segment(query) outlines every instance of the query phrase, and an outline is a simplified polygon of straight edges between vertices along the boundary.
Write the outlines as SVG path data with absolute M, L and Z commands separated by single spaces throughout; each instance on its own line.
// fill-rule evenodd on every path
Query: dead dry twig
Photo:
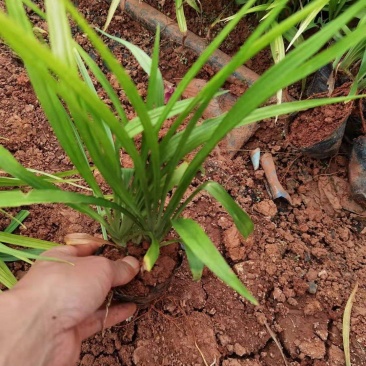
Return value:
M 282 347 L 275 334 L 271 329 L 268 324 L 266 320 L 264 323 L 270 335 L 277 346 L 280 352 L 284 362 L 285 366 L 288 366 L 288 364 L 286 360 L 285 355 L 284 355 Z

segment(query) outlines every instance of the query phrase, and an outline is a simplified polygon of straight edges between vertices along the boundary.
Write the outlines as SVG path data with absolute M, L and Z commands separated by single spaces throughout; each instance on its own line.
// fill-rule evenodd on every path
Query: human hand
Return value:
M 26 275 L 12 290 L 0 295 L 0 322 L 1 326 L 0 335 L 0 365 L 35 365 L 70 366 L 78 360 L 82 340 L 102 330 L 103 326 L 109 327 L 120 322 L 133 315 L 137 307 L 133 304 L 120 304 L 109 306 L 107 318 L 105 307 L 102 307 L 107 295 L 112 287 L 123 285 L 129 282 L 139 272 L 139 263 L 134 257 L 126 257 L 119 261 L 114 262 L 102 257 L 91 256 L 100 245 L 97 241 L 82 245 L 56 247 L 44 253 L 45 256 L 58 258 L 73 264 L 59 262 L 37 261 Z

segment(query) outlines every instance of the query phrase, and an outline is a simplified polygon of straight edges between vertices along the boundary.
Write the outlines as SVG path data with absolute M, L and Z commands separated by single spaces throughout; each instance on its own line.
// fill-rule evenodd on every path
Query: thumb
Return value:
M 110 261 L 113 268 L 113 272 L 112 287 L 124 285 L 132 280 L 138 273 L 140 269 L 140 265 L 138 260 L 131 256 L 127 256 L 121 260 L 115 261 Z

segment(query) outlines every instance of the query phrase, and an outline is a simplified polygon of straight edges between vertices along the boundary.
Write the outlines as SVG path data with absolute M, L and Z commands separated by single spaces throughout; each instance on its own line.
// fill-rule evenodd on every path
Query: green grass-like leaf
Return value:
M 185 246 L 189 248 L 193 254 L 197 257 L 218 277 L 253 304 L 257 306 L 258 302 L 252 295 L 243 285 L 232 270 L 225 261 L 210 239 L 207 236 L 199 225 L 195 221 L 188 219 L 177 219 L 172 221 L 173 226 L 183 240 Z
M 326 0 L 315 0 L 282 21 L 278 18 L 287 4 L 287 0 L 276 0 L 267 7 L 267 13 L 231 61 L 215 74 L 195 97 L 188 100 L 179 100 L 188 85 L 245 14 L 253 10 L 256 0 L 248 1 L 201 54 L 180 82 L 167 104 L 163 105 L 164 86 L 158 63 L 160 33 L 158 28 L 151 57 L 134 45 L 90 26 L 69 0 L 47 0 L 45 14 L 29 0 L 23 0 L 26 5 L 47 19 L 51 46 L 37 38 L 21 1 L 6 0 L 7 14 L 0 11 L 0 35 L 23 60 L 35 91 L 58 140 L 75 167 L 75 173 L 84 179 L 87 187 L 79 186 L 85 194 L 69 192 L 61 189 L 59 183 L 77 184 L 68 176 L 37 172 L 22 167 L 9 151 L 0 146 L 0 168 L 11 176 L 0 178 L 0 184 L 9 190 L 0 192 L 0 207 L 12 207 L 40 203 L 63 203 L 91 217 L 102 225 L 104 238 L 108 234 L 118 245 L 140 238 L 149 240 L 151 245 L 145 257 L 145 267 L 151 269 L 158 257 L 164 239 L 173 226 L 178 231 L 185 243 L 188 259 L 195 279 L 199 278 L 204 264 L 251 301 L 255 301 L 225 263 L 219 253 L 196 223 L 179 219 L 184 209 L 194 196 L 204 189 L 223 205 L 232 217 L 240 232 L 246 237 L 254 228 L 248 216 L 221 186 L 213 182 L 203 183 L 187 200 L 183 199 L 195 176 L 210 153 L 221 139 L 235 127 L 263 119 L 327 103 L 348 100 L 340 98 L 318 101 L 312 100 L 265 107 L 259 107 L 278 91 L 303 78 L 345 53 L 354 54 L 366 31 L 366 25 L 361 22 L 355 29 L 346 29 L 346 25 L 363 10 L 362 0 L 350 6 L 338 17 L 286 55 L 280 47 L 281 54 L 276 65 L 263 74 L 238 100 L 231 110 L 221 116 L 201 123 L 202 113 L 231 74 L 241 65 L 265 48 L 293 32 L 295 26 L 310 19 Z M 141 97 L 134 82 L 103 41 L 102 35 L 122 44 L 132 52 L 149 77 L 146 101 Z M 124 105 L 97 63 L 71 37 L 69 19 L 81 29 L 124 93 L 127 101 L 136 113 L 132 120 L 128 121 Z M 35 258 L 32 251 L 20 253 L 11 250 L 5 253 L 8 258 L 20 256 L 26 260 Z M 94 176 L 97 170 L 110 190 L 105 196 Z M 164 136 L 159 133 L 167 118 L 175 117 Z M 100 89 L 112 103 L 108 104 L 98 97 Z M 337 34 L 342 34 L 330 48 L 324 48 Z M 17 186 L 28 186 L 27 193 L 10 188 Z M 141 148 L 136 146 L 135 139 L 141 140 Z M 179 2 L 179 11 L 183 12 L 183 1 Z M 128 165 L 123 161 L 128 154 Z M 364 75 L 364 64 L 360 69 Z
M 353 304 L 358 288 L 358 284 L 357 282 L 349 297 L 344 311 L 342 327 L 343 345 L 345 358 L 346 366 L 351 366 L 350 347 L 350 338 L 351 316 L 351 312 Z
M 119 4 L 120 4 L 120 0 L 112 0 L 110 7 L 108 11 L 107 18 L 105 24 L 103 28 L 103 31 L 106 31 L 116 11 Z
M 11 288 L 17 283 L 17 281 L 15 277 L 4 262 L 3 260 L 0 260 L 0 283 L 1 283 L 6 287 L 10 289 Z

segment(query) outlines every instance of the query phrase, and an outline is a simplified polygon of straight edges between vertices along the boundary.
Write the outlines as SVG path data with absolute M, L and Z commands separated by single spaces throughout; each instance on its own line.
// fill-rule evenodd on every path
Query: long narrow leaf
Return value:
M 178 217 L 186 206 L 200 191 L 205 190 L 221 204 L 233 219 L 235 224 L 239 231 L 244 237 L 248 237 L 252 233 L 254 226 L 249 216 L 244 212 L 227 192 L 219 183 L 212 181 L 208 181 L 199 186 L 183 204 L 174 216 L 174 217 Z
M 0 283 L 1 283 L 5 286 L 10 289 L 11 288 L 17 283 L 17 281 L 15 277 L 4 262 L 3 260 L 0 260 Z
M 162 76 L 160 71 L 158 67 L 159 59 L 160 34 L 160 28 L 158 25 L 156 32 L 152 59 L 150 71 L 149 76 L 149 80 L 147 96 L 147 105 L 149 110 L 159 107 L 164 105 L 164 84 Z
M 156 107 L 163 106 L 163 96 L 164 88 L 163 79 L 160 71 L 158 68 L 158 55 L 159 49 L 160 31 L 159 26 L 157 29 L 154 46 L 154 51 L 155 59 L 150 58 L 142 49 L 131 43 L 118 37 L 113 36 L 107 33 L 100 30 L 98 31 L 102 34 L 126 47 L 134 56 L 142 68 L 150 77 L 154 82 L 155 87 L 154 89 L 156 94 L 154 98 L 158 98 L 159 102 Z M 150 105 L 151 104 L 147 103 L 149 110 Z
M 317 15 L 329 1 L 330 0 L 324 0 L 324 2 L 319 4 L 319 7 L 311 12 L 301 23 L 299 28 L 297 32 L 291 41 L 286 50 L 287 51 L 289 50 L 294 43 L 305 31 L 309 25 L 314 19 Z
M 68 261 L 58 258 L 49 257 L 37 255 L 30 252 L 24 252 L 20 250 L 16 249 L 10 248 L 1 243 L 0 244 L 0 252 L 17 258 L 30 264 L 34 263 L 29 259 L 41 259 L 46 261 L 59 262 L 72 264 Z
M 108 81 L 106 77 L 100 69 L 99 67 L 89 54 L 83 50 L 81 46 L 75 43 L 75 52 L 79 52 L 78 53 L 89 68 L 90 70 L 99 82 L 111 100 L 115 109 L 117 112 L 123 124 L 127 124 L 127 117 L 121 105 L 119 98 Z
M 287 103 L 283 103 L 280 105 L 272 105 L 255 109 L 250 115 L 238 122 L 237 127 L 260 121 L 276 116 L 285 115 L 320 106 L 330 104 L 339 103 L 366 97 L 366 95 L 361 95 L 357 96 L 352 96 L 332 98 L 312 99 Z M 181 160 L 188 153 L 211 139 L 211 136 L 213 132 L 223 121 L 227 113 L 221 114 L 221 116 L 207 120 L 202 124 L 196 127 L 186 142 L 180 158 Z M 167 153 L 163 156 L 166 160 L 170 159 L 172 154 L 176 154 L 176 147 L 182 137 L 182 133 L 177 133 L 171 140 L 167 148 Z
M 32 25 L 31 24 L 26 14 L 25 10 L 21 1 L 6 0 L 6 6 L 8 13 L 12 18 L 15 22 L 16 21 L 19 26 L 21 26 L 23 33 L 26 34 L 33 35 Z
M 119 4 L 120 4 L 120 0 L 112 0 L 111 4 L 108 11 L 107 18 L 105 24 L 103 28 L 103 31 L 106 31 L 116 11 Z
M 0 253 L 0 260 L 4 262 L 12 262 L 19 261 L 19 258 L 15 257 L 16 256 Z M 39 255 L 39 256 L 45 251 L 41 249 L 23 249 L 22 252 L 26 257 L 28 252 L 34 255 Z
M 59 244 L 34 238 L 17 235 L 5 232 L 0 232 L 0 242 L 24 247 L 29 248 L 47 250 L 59 245 Z
M 179 29 L 183 35 L 184 37 L 187 33 L 187 25 L 185 16 L 184 11 L 183 4 L 183 0 L 175 0 L 175 2 L 176 16 Z
M 59 1 L 49 0 L 45 0 L 46 12 L 49 36 L 52 50 L 55 55 L 61 60 L 68 65 L 69 68 L 74 68 L 76 71 L 76 65 L 74 57 L 72 50 L 72 37 L 70 28 L 65 9 L 63 2 Z
M 151 271 L 157 259 L 158 259 L 160 250 L 159 243 L 156 239 L 152 239 L 152 241 L 148 250 L 144 257 L 143 261 L 144 265 L 143 266 L 147 271 Z
M 350 347 L 350 336 L 351 316 L 351 312 L 353 304 L 358 288 L 358 284 L 357 282 L 349 297 L 344 311 L 342 327 L 343 344 L 345 357 L 346 366 L 351 366 Z
M 194 281 L 198 281 L 201 279 L 204 267 L 204 263 L 195 255 L 189 246 L 186 246 L 185 249 L 189 265 L 192 275 Z
M 0 207 L 19 207 L 25 205 L 48 203 L 62 203 L 76 205 L 95 205 L 103 207 L 111 208 L 124 214 L 129 217 L 138 225 L 140 224 L 137 218 L 126 209 L 116 204 L 105 199 L 81 194 L 77 193 L 58 190 L 46 190 L 41 189 L 39 190 L 33 190 L 27 193 L 15 190 L 13 191 L 0 191 Z M 99 217 L 97 221 L 101 222 L 101 217 Z
M 194 221 L 190 219 L 177 219 L 172 221 L 172 224 L 174 228 L 178 233 L 182 239 L 186 247 L 189 247 L 195 256 L 199 258 L 213 273 L 254 305 L 259 304 L 253 296 L 245 287 L 238 278 L 226 262 L 217 249 L 198 224 Z
M 15 231 L 21 224 L 22 226 L 22 222 L 29 216 L 30 212 L 26 210 L 21 210 L 12 220 L 9 225 L 5 228 L 3 233 L 0 232 L 0 235 L 6 233 L 11 233 Z M 1 242 L 1 238 L 0 240 Z

